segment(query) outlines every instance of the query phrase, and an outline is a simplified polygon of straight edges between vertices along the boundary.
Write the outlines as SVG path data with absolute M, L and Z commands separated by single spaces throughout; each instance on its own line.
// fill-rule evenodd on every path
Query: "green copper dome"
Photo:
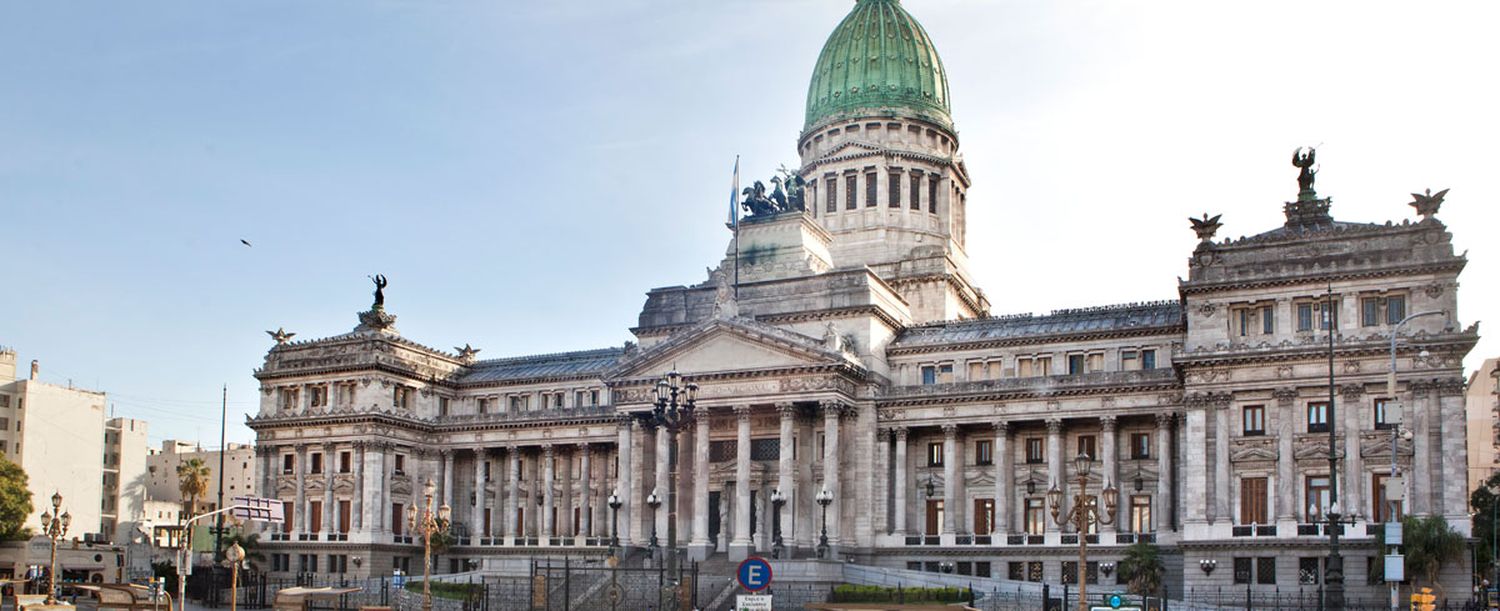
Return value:
M 949 90 L 944 68 L 933 43 L 919 23 L 900 6 L 899 0 L 858 0 L 855 8 L 832 33 L 822 50 L 816 64 L 809 88 L 805 129 L 811 129 L 828 121 L 859 117 L 891 115 L 924 119 L 951 129 Z

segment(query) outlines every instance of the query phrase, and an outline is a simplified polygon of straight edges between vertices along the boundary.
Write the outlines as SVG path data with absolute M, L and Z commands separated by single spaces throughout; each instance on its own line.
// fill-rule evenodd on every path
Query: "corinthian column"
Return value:
M 895 431 L 895 481 L 894 488 L 895 534 L 904 536 L 907 531 L 907 495 L 910 484 L 908 477 L 908 440 L 909 430 L 905 427 L 897 427 Z
M 1230 501 L 1229 426 L 1229 409 L 1233 396 L 1225 392 L 1214 396 L 1209 408 L 1213 414 L 1215 447 L 1214 458 L 1215 463 L 1214 476 L 1214 499 L 1212 506 L 1214 510 L 1211 522 L 1231 522 Z
M 790 538 L 793 526 L 796 506 L 795 498 L 797 494 L 795 480 L 794 463 L 792 459 L 794 452 L 794 430 L 798 410 L 792 403 L 781 403 L 776 406 L 779 414 L 778 490 L 788 499 L 781 509 L 782 514 L 779 518 L 784 541 Z M 775 532 L 770 534 L 774 545 Z
M 470 525 L 470 533 L 475 539 L 489 536 L 484 527 L 485 494 L 486 490 L 483 470 L 485 461 L 484 448 L 474 448 L 473 485 L 472 489 L 473 493 L 472 510 Z M 476 539 L 475 544 L 479 543 Z
M 542 538 L 550 538 L 556 535 L 556 523 L 554 489 L 556 474 L 556 463 L 554 447 L 551 443 L 542 445 L 543 453 L 543 459 L 541 467 L 543 471 L 543 513 L 541 517 L 543 526 Z
M 1152 512 L 1157 531 L 1166 531 L 1169 527 L 1168 517 L 1170 508 L 1175 501 L 1172 493 L 1171 464 L 1171 446 L 1170 435 L 1173 416 L 1172 412 L 1161 412 L 1156 415 L 1157 431 L 1158 489 L 1157 493 L 1156 506 L 1160 510 Z M 1193 512 L 1187 512 L 1191 516 Z
M 515 544 L 515 540 L 524 536 L 522 531 L 523 527 L 519 519 L 518 510 L 522 505 L 519 488 L 520 468 L 520 452 L 518 447 L 514 445 L 507 445 L 506 450 L 509 469 L 508 468 L 507 497 L 510 503 L 504 507 L 504 516 L 506 535 L 512 538 L 512 544 Z
M 1272 392 L 1277 404 L 1277 482 L 1275 494 L 1276 504 L 1276 519 L 1282 529 L 1292 529 L 1297 519 L 1296 500 L 1296 485 L 1294 448 L 1295 428 L 1294 404 L 1298 394 L 1295 388 L 1280 388 Z
M 709 408 L 701 407 L 697 409 L 694 434 L 693 491 L 692 537 L 689 545 L 689 557 L 700 562 L 709 556 L 711 544 L 708 529 L 709 520 L 708 509 L 709 505 L 710 427 L 711 414 Z
M 1364 482 L 1362 460 L 1360 449 L 1361 406 L 1364 393 L 1363 385 L 1351 384 L 1340 388 L 1341 411 L 1343 429 L 1342 434 L 1345 445 L 1344 464 L 1344 471 L 1338 492 L 1340 505 L 1345 515 L 1351 517 L 1366 515 L 1361 501 Z
M 734 535 L 729 547 L 730 560 L 738 561 L 748 557 L 752 546 L 750 506 L 751 502 L 750 475 L 751 412 L 750 406 L 734 406 L 737 423 L 736 472 L 736 497 L 734 527 Z
M 591 463 L 591 448 L 589 443 L 579 443 L 578 448 L 580 455 L 580 472 L 577 488 L 579 496 L 580 532 L 572 533 L 576 536 L 580 535 L 588 537 L 594 536 L 592 520 L 592 505 L 593 482 Z
M 840 448 L 840 421 L 843 411 L 843 406 L 835 402 L 825 402 L 823 405 L 825 429 L 824 485 L 833 495 L 833 503 L 828 507 L 827 528 L 830 547 L 837 547 L 839 539 L 843 496 L 840 484 L 841 455 Z
M 1011 527 L 1011 513 L 1014 503 L 1013 458 L 1009 443 L 1009 422 L 997 420 L 994 424 L 994 450 L 993 462 L 995 469 L 994 518 L 993 541 L 997 544 L 1005 542 L 1000 538 L 1009 534 Z
M 959 481 L 956 446 L 957 442 L 957 427 L 954 423 L 942 424 L 942 430 L 944 435 L 943 448 L 943 460 L 944 482 L 943 490 L 944 504 L 943 520 L 940 533 L 944 535 L 951 535 L 955 533 L 955 520 L 957 509 Z
M 1101 429 L 1100 450 L 1102 454 L 1104 486 L 1114 485 L 1118 490 L 1119 484 L 1116 416 L 1108 415 L 1100 418 Z M 1099 527 L 1101 533 L 1115 532 L 1118 519 L 1107 524 L 1103 524 Z
M 623 502 L 615 517 L 611 518 L 612 522 L 617 522 L 619 531 L 618 535 L 622 546 L 628 547 L 634 544 L 631 514 L 632 510 L 633 468 L 632 463 L 631 434 L 632 420 L 627 416 L 622 416 L 618 422 L 617 445 L 617 488 L 613 493 Z

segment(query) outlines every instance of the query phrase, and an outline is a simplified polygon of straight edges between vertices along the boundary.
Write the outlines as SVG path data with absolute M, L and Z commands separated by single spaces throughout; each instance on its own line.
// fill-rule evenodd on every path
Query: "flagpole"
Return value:
M 739 154 L 736 158 L 731 199 L 731 208 L 734 251 L 734 268 L 733 297 L 737 302 L 738 296 L 740 247 L 739 238 L 738 202 L 739 170 Z

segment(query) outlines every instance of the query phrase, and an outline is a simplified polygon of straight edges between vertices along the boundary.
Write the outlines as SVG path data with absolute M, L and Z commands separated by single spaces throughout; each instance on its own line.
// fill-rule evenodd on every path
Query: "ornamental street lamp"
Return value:
M 822 512 L 822 524 L 820 537 L 818 547 L 818 557 L 824 559 L 828 558 L 830 549 L 827 533 L 827 511 L 828 507 L 833 501 L 833 493 L 824 486 L 815 497 L 816 502 L 821 506 Z
M 667 571 L 676 584 L 680 585 L 677 531 L 678 436 L 681 430 L 692 425 L 695 419 L 696 397 L 699 386 L 686 380 L 674 369 L 655 384 L 656 400 L 650 412 L 636 416 L 648 425 L 665 431 L 669 434 L 668 459 L 667 516 Z M 682 594 L 674 587 L 671 604 L 675 607 Z M 653 508 L 653 529 L 652 546 L 655 547 L 655 513 Z
M 41 517 L 42 533 L 50 539 L 50 550 L 49 585 L 45 604 L 50 605 L 57 604 L 56 594 L 57 590 L 56 581 L 56 554 L 58 542 L 65 537 L 71 522 L 71 517 L 70 513 L 62 511 L 61 506 L 63 498 L 59 491 L 51 497 L 53 509 L 49 512 L 44 511 Z
M 422 536 L 424 545 L 423 568 L 423 611 L 432 611 L 432 602 L 430 587 L 432 546 L 431 541 L 433 534 L 445 534 L 449 529 L 451 518 L 451 508 L 444 504 L 434 510 L 435 483 L 429 478 L 424 487 L 425 504 L 420 512 L 415 505 L 408 508 L 407 518 L 409 527 Z
M 781 521 L 781 511 L 787 500 L 784 494 L 777 488 L 772 491 L 770 499 L 774 507 L 773 520 L 773 558 L 779 559 L 783 557 L 785 550 L 782 536 Z
M 1086 490 L 1092 463 L 1091 456 L 1081 452 L 1075 459 L 1075 471 L 1077 475 L 1077 491 L 1073 499 L 1073 505 L 1064 515 L 1062 505 L 1063 492 L 1054 484 L 1047 494 L 1053 518 L 1059 526 L 1072 524 L 1077 532 L 1079 547 L 1079 558 L 1075 574 L 1079 590 L 1079 611 L 1088 611 L 1086 570 L 1087 564 L 1087 532 L 1092 524 L 1108 525 L 1114 522 L 1118 500 L 1118 490 L 1110 483 L 1106 481 L 1100 495 L 1089 494 Z M 1101 495 L 1104 507 L 1101 513 L 1099 505 Z
M 658 533 L 656 523 L 656 513 L 662 502 L 655 489 L 646 498 L 646 502 L 651 511 L 651 517 L 652 528 L 648 546 L 651 550 L 651 555 L 654 560 L 658 546 Z
M 623 504 L 617 493 L 612 493 L 608 498 L 607 503 L 611 510 L 611 531 L 610 554 L 612 557 L 617 555 L 620 547 L 620 541 L 618 535 L 618 511 Z
M 226 561 L 231 567 L 231 576 L 230 611 L 236 611 L 237 603 L 238 573 L 242 562 L 246 556 L 245 550 L 240 546 L 238 542 L 235 542 L 225 551 Z

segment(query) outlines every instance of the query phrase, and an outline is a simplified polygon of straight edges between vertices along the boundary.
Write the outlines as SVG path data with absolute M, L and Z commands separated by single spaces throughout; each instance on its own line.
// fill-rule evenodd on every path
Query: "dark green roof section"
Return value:
M 949 88 L 944 68 L 933 43 L 921 25 L 901 7 L 899 0 L 857 0 L 855 8 L 830 35 L 816 63 L 808 93 L 805 129 L 812 129 L 830 121 L 875 116 L 892 116 L 923 119 L 952 130 Z

